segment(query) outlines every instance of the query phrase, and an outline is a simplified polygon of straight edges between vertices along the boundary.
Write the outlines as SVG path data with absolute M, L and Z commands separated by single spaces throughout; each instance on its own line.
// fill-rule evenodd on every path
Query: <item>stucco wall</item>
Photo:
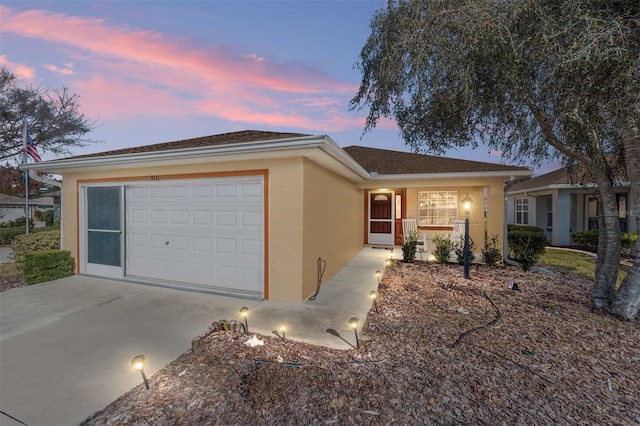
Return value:
M 303 279 L 301 254 L 303 250 L 302 215 L 303 189 L 303 160 L 299 158 L 253 161 L 192 164 L 186 167 L 182 165 L 174 166 L 135 167 L 112 170 L 97 170 L 64 174 L 63 203 L 63 248 L 71 251 L 79 266 L 78 189 L 78 181 L 119 181 L 128 180 L 149 181 L 151 176 L 169 177 L 188 173 L 192 176 L 201 173 L 205 174 L 256 170 L 267 170 L 266 184 L 268 201 L 268 263 L 265 271 L 268 275 L 268 296 L 270 300 L 291 301 L 302 301 L 300 285 Z
M 304 175 L 303 230 L 304 249 L 302 258 L 303 264 L 302 299 L 306 299 L 315 292 L 317 287 L 318 263 L 319 257 L 326 261 L 326 265 L 323 277 L 323 283 L 331 277 L 353 256 L 362 248 L 362 233 L 364 217 L 363 191 L 355 188 L 352 182 L 327 170 L 308 160 L 304 160 Z

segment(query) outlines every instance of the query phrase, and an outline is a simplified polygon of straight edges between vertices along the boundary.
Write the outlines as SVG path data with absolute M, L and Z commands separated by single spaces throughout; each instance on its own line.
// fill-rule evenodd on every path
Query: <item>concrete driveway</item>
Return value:
M 150 376 L 189 349 L 192 338 L 202 333 L 214 320 L 235 317 L 240 307 L 250 301 L 228 297 L 113 281 L 81 276 L 68 278 L 0 293 L 0 410 L 29 425 L 70 425 L 77 424 L 96 411 L 101 409 L 140 382 L 140 374 L 130 368 L 131 358 L 139 353 L 147 356 L 146 373 Z M 0 413 L 0 425 L 20 424 Z
M 269 335 L 281 325 L 287 325 L 287 339 L 343 349 L 353 349 L 354 337 L 347 321 L 353 316 L 360 318 L 360 333 L 372 304 L 369 292 L 377 288 L 376 270 L 384 271 L 385 260 L 389 255 L 387 251 L 365 248 L 328 281 L 323 284 L 316 299 L 301 304 L 243 299 L 76 275 L 71 277 L 0 293 L 0 410 L 30 426 L 74 425 L 103 408 L 141 382 L 140 374 L 130 368 L 131 359 L 138 354 L 145 354 L 147 361 L 146 372 L 149 377 L 190 348 L 192 339 L 205 331 L 212 322 L 222 319 L 238 319 L 240 306 L 249 306 L 249 328 L 252 333 Z M 0 413 L 0 426 L 21 424 Z

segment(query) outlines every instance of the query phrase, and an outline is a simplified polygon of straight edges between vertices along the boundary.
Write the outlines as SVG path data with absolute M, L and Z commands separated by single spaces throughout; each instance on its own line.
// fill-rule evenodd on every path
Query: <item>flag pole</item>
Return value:
M 23 170 L 24 179 L 25 185 L 25 233 L 29 235 L 29 177 L 28 170 Z M 23 165 L 27 163 L 28 159 L 27 148 L 27 124 L 26 119 L 23 122 Z

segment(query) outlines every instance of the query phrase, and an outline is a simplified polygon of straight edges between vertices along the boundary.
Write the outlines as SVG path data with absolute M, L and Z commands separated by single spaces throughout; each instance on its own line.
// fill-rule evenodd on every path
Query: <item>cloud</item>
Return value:
M 71 64 L 65 64 L 68 65 L 64 68 L 59 68 L 58 66 L 50 64 L 45 64 L 44 66 L 47 70 L 64 75 L 72 75 L 76 74 L 74 70 L 73 71 L 72 66 L 68 66 Z
M 0 66 L 4 67 L 14 74 L 17 78 L 27 80 L 33 80 L 35 76 L 35 69 L 32 67 L 26 65 L 14 63 L 8 60 L 7 55 L 0 55 Z
M 42 10 L 16 11 L 0 4 L 0 12 L 3 23 L 1 31 L 25 38 L 42 40 L 62 50 L 74 63 L 65 63 L 64 67 L 48 64 L 44 68 L 74 79 L 68 85 L 75 91 L 79 91 L 85 110 L 97 113 L 101 119 L 137 113 L 175 115 L 200 113 L 235 121 L 317 129 L 319 123 L 332 123 L 340 127 L 362 125 L 364 119 L 347 115 L 348 101 L 357 88 L 356 84 L 339 81 L 327 73 L 299 63 L 278 63 L 256 53 L 239 52 L 222 45 L 201 46 L 191 39 L 170 37 L 157 32 L 110 25 L 103 19 L 74 16 Z

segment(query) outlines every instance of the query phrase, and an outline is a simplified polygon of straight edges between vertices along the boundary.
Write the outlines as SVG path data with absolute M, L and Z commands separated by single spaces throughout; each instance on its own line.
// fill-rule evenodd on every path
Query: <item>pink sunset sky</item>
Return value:
M 392 120 L 382 120 L 376 129 L 363 135 L 366 111 L 349 111 L 349 102 L 357 92 L 361 76 L 354 64 L 370 32 L 369 23 L 375 11 L 386 4 L 384 0 L 271 1 L 267 0 L 189 1 L 19 1 L 3 0 L 0 6 L 0 65 L 14 73 L 22 83 L 54 88 L 66 87 L 80 96 L 81 111 L 98 124 L 88 137 L 99 142 L 73 152 L 81 154 L 248 129 L 326 134 L 341 146 L 361 145 L 409 152 Z M 476 149 L 451 150 L 445 156 L 501 163 L 500 154 L 481 147 Z M 558 168 L 555 163 L 538 168 L 536 174 Z M 44 159 L 53 159 L 44 152 Z

